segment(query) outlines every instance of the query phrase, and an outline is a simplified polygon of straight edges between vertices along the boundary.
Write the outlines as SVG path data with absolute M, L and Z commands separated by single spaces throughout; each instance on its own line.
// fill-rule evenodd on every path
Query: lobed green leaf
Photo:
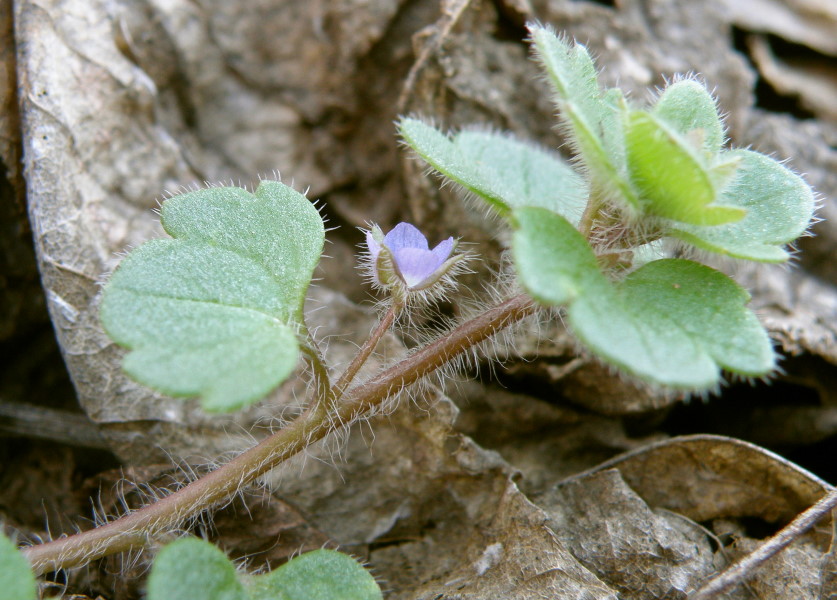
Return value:
M 322 549 L 303 554 L 267 574 L 254 577 L 254 581 L 251 593 L 252 600 L 382 600 L 383 596 L 379 586 L 369 572 L 350 556 L 332 550 Z
M 164 202 L 161 213 L 161 221 L 164 228 L 172 237 L 197 244 L 225 248 L 262 266 L 276 280 L 281 294 L 274 304 L 283 306 L 288 318 L 299 319 L 307 290 L 314 269 L 319 261 L 324 242 L 324 228 L 321 216 L 305 196 L 278 181 L 261 181 L 254 195 L 239 187 L 221 187 L 198 190 L 177 196 Z
M 547 211 L 519 209 L 514 212 L 512 221 L 515 229 L 512 239 L 512 248 L 517 274 L 529 294 L 543 304 L 558 306 L 570 303 L 586 293 L 587 289 L 606 282 L 599 269 L 595 255 L 586 240 L 567 220 Z
M 649 262 L 617 283 L 610 282 L 598 268 L 594 253 L 581 234 L 560 216 L 539 208 L 523 208 L 514 212 L 513 254 L 522 284 L 536 300 L 551 306 L 567 305 L 567 317 L 572 330 L 581 342 L 601 359 L 645 381 L 677 389 L 702 390 L 718 384 L 723 369 L 745 376 L 762 376 L 774 369 L 775 359 L 769 338 L 755 316 L 745 306 L 749 295 L 727 276 L 704 265 L 687 260 L 667 259 Z
M 208 542 L 195 538 L 183 538 L 165 546 L 155 558 L 148 581 L 147 600 L 154 600 L 297 600 L 382 600 L 382 593 L 374 579 L 362 566 L 349 556 L 332 550 L 318 550 L 301 555 L 269 573 L 252 576 L 237 573 L 235 567 L 222 551 Z
M 776 161 L 762 154 L 746 150 L 734 150 L 723 154 L 724 158 L 738 160 L 738 166 L 735 176 L 723 192 L 723 204 L 738 207 L 746 211 L 745 217 L 738 222 L 711 227 L 702 227 L 680 223 L 674 224 L 671 234 L 702 249 L 738 258 L 767 262 L 782 262 L 788 259 L 788 253 L 783 247 L 804 233 L 812 219 L 815 203 L 812 190 L 800 177 Z
M 163 203 L 162 224 L 175 239 L 152 240 L 131 253 L 117 268 L 104 290 L 100 314 L 105 330 L 117 343 L 131 350 L 124 362 L 126 372 L 141 383 L 173 396 L 201 396 L 206 410 L 232 411 L 260 399 L 293 372 L 298 356 L 297 336 L 305 294 L 324 242 L 324 227 L 318 212 L 305 197 L 279 182 L 263 182 L 253 195 L 240 188 L 209 188 L 173 198 Z
M 501 214 L 507 214 L 514 208 L 525 206 L 538 206 L 552 210 L 575 223 L 580 219 L 587 197 L 587 190 L 583 179 L 557 155 L 514 139 L 510 135 L 479 131 L 463 131 L 449 137 L 417 119 L 403 117 L 398 126 L 401 137 L 416 153 L 436 170 L 484 200 Z
M 8 600 L 34 600 L 38 597 L 36 580 L 28 561 L 9 538 L 0 531 L 0 588 L 3 592 L 3 599 Z
M 208 542 L 195 538 L 183 538 L 166 545 L 156 556 L 147 583 L 147 600 L 249 600 L 247 592 L 238 578 L 235 568 L 223 552 Z

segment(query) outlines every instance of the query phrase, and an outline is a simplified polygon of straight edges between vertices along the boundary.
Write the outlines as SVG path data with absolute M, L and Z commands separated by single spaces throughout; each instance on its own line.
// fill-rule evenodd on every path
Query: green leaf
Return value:
M 753 313 L 745 308 L 750 296 L 729 277 L 702 264 L 681 259 L 667 259 L 650 262 L 632 273 L 614 289 L 589 294 L 569 309 L 569 320 L 578 337 L 597 354 L 640 378 L 676 388 L 706 390 L 720 380 L 720 368 L 745 376 L 764 376 L 775 367 L 775 357 L 767 334 Z
M 704 86 L 696 81 L 687 79 L 675 82 L 666 87 L 653 108 L 652 114 L 682 136 L 697 133 L 702 143 L 696 147 L 713 154 L 721 150 L 724 140 L 724 128 L 714 99 Z
M 531 210 L 519 209 L 513 215 L 514 234 L 512 240 L 512 250 L 518 276 L 529 294 L 543 304 L 559 306 L 569 303 L 586 293 L 587 289 L 606 282 L 600 272 L 595 255 L 586 240 L 567 220 L 543 210 Z
M 587 197 L 585 182 L 558 156 L 529 144 L 518 141 L 508 135 L 479 131 L 463 131 L 449 137 L 417 119 L 403 118 L 398 125 L 402 138 L 433 168 L 483 199 L 501 214 L 508 214 L 511 209 L 524 206 L 538 206 L 552 210 L 575 222 L 580 219 Z
M 617 283 L 610 282 L 597 266 L 595 256 L 583 236 L 561 217 L 543 209 L 525 208 L 514 212 L 513 253 L 522 284 L 534 298 L 547 305 L 567 305 L 567 317 L 572 330 L 581 342 L 602 360 L 648 382 L 682 390 L 704 390 L 719 383 L 722 368 L 744 376 L 763 376 L 774 368 L 775 359 L 767 333 L 746 305 L 749 295 L 727 276 L 704 265 L 686 260 L 668 259 L 649 262 Z
M 373 577 L 357 562 L 347 555 L 331 550 L 318 550 L 301 555 L 269 573 L 252 576 L 237 573 L 233 565 L 223 552 L 210 543 L 196 538 L 183 538 L 165 546 L 155 558 L 148 582 L 147 600 L 380 600 L 384 597 Z
M 204 408 L 214 411 L 235 410 L 260 399 L 293 372 L 298 356 L 297 330 L 301 325 L 302 306 L 311 275 L 322 251 L 325 230 L 318 212 L 305 197 L 281 183 L 264 181 L 254 195 L 240 188 L 210 188 L 171 198 L 163 204 L 162 224 L 175 239 L 152 240 L 134 251 L 121 263 L 105 288 L 101 308 L 102 323 L 113 340 L 131 350 L 124 362 L 125 371 L 138 381 L 172 396 L 202 396 Z
M 608 196 L 621 198 L 628 207 L 639 208 L 639 202 L 625 176 L 625 152 L 620 113 L 625 109 L 625 103 L 620 90 L 612 89 L 603 92 L 600 88 L 594 63 L 583 45 L 570 43 L 559 37 L 549 28 L 532 24 L 530 31 L 536 55 L 542 64 L 556 94 L 555 98 L 562 119 L 567 126 L 573 145 L 590 174 L 592 187 Z
M 148 579 L 146 600 L 248 600 L 248 596 L 243 585 L 239 580 L 234 567 L 223 552 L 208 542 L 195 538 L 183 538 L 166 545 L 156 556 Z
M 762 154 L 746 150 L 736 150 L 721 154 L 727 160 L 736 159 L 740 162 L 733 181 L 723 190 L 723 204 L 740 207 L 746 210 L 746 216 L 738 222 L 714 227 L 702 227 L 676 223 L 671 234 L 702 249 L 739 258 L 767 262 L 782 262 L 788 259 L 788 254 L 781 246 L 793 241 L 807 229 L 813 215 L 815 204 L 812 190 L 801 178 L 776 161 Z
M 634 187 L 640 191 L 644 212 L 684 223 L 698 225 L 717 225 L 741 220 L 747 212 L 737 206 L 726 206 L 715 204 L 718 196 L 713 178 L 705 167 L 697 149 L 693 148 L 684 138 L 650 114 L 642 111 L 633 111 L 628 115 L 625 130 L 628 165 Z
M 382 600 L 383 594 L 372 576 L 356 561 L 347 555 L 331 550 L 322 549 L 303 554 L 267 574 L 254 577 L 250 591 L 252 600 Z
M 29 563 L 13 542 L 0 531 L 0 590 L 3 590 L 3 599 L 8 600 L 37 600 L 37 586 L 35 577 Z

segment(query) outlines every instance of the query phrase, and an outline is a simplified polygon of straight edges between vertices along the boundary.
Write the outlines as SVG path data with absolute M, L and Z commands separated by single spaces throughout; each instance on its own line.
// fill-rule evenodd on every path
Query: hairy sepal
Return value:
M 561 216 L 542 209 L 524 208 L 514 212 L 513 253 L 521 283 L 536 300 L 548 306 L 565 306 L 570 327 L 581 343 L 600 359 L 646 382 L 677 390 L 700 391 L 713 388 L 720 382 L 722 369 L 745 376 L 763 376 L 774 370 L 775 358 L 769 338 L 753 313 L 745 307 L 750 295 L 727 276 L 704 265 L 687 260 L 667 259 L 649 262 L 620 281 L 612 282 L 599 268 L 592 249 L 580 233 Z
M 320 214 L 304 196 L 279 182 L 263 181 L 255 194 L 233 187 L 204 189 L 171 198 L 162 205 L 162 224 L 173 239 L 152 240 L 131 253 L 117 268 L 104 290 L 101 309 L 102 325 L 114 341 L 130 350 L 123 365 L 127 373 L 141 383 L 172 396 L 200 396 L 207 411 L 237 410 L 262 398 L 292 373 L 298 358 L 297 332 L 302 325 L 302 307 L 306 291 L 323 248 L 324 228 Z

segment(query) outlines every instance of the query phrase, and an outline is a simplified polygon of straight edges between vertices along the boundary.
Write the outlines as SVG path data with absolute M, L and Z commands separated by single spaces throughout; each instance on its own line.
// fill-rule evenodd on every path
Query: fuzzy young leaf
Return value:
M 599 270 L 592 250 L 579 232 L 561 217 L 543 209 L 525 208 L 515 211 L 514 257 L 522 283 L 535 299 L 549 305 L 567 305 L 568 320 L 576 336 L 601 359 L 645 381 L 677 389 L 703 390 L 719 383 L 722 368 L 746 376 L 764 376 L 774 368 L 774 356 L 768 336 L 754 315 L 744 306 L 750 298 L 746 292 L 725 275 L 710 268 L 691 261 L 672 259 L 649 262 L 619 283 L 611 283 Z
M 701 249 L 728 255 L 737 258 L 766 262 L 782 262 L 788 259 L 788 254 L 782 246 L 793 241 L 807 229 L 813 215 L 815 204 L 812 190 L 801 178 L 776 161 L 762 154 L 746 150 L 734 150 L 721 155 L 728 159 L 738 159 L 738 166 L 734 179 L 723 191 L 723 204 L 746 209 L 746 216 L 738 222 L 711 227 L 705 227 L 676 223 L 671 234 Z
M 267 574 L 255 576 L 250 591 L 252 600 L 382 600 L 383 594 L 372 576 L 356 561 L 349 556 L 332 550 L 321 549 L 303 554 Z
M 700 154 L 700 150 L 691 146 L 688 141 L 650 114 L 643 111 L 632 111 L 627 118 L 625 130 L 628 166 L 632 181 L 641 194 L 644 212 L 676 221 L 696 225 L 718 225 L 742 220 L 746 211 L 736 206 L 725 206 L 714 204 L 718 197 L 715 183 Z
M 264 181 L 254 195 L 240 188 L 209 188 L 171 198 L 162 205 L 162 225 L 175 238 L 150 241 L 133 252 L 120 264 L 104 290 L 101 311 L 102 324 L 115 342 L 130 349 L 124 363 L 125 370 L 138 381 L 172 396 L 202 396 L 204 408 L 215 411 L 232 411 L 260 399 L 291 373 L 298 357 L 297 335 L 305 293 L 324 245 L 324 227 L 318 212 L 304 196 L 278 182 Z
M 235 568 L 223 552 L 208 542 L 194 538 L 183 538 L 166 545 L 156 556 L 148 579 L 147 592 L 147 600 L 193 600 L 197 598 L 204 600 L 249 600 L 245 588 L 239 580 Z
M 10 539 L 0 532 L 0 588 L 3 592 L 3 599 L 8 600 L 34 600 L 38 597 L 36 580 L 32 570 L 27 560 Z
M 721 150 L 724 140 L 724 128 L 714 99 L 704 86 L 693 80 L 680 80 L 666 87 L 653 108 L 652 114 L 682 136 L 690 135 L 699 137 L 702 142 L 699 147 L 709 153 L 715 153 Z
M 613 89 L 603 92 L 599 85 L 596 68 L 585 47 L 579 44 L 572 44 L 558 36 L 549 28 L 532 25 L 530 31 L 535 53 L 542 64 L 554 89 L 556 102 L 575 149 L 590 174 L 592 187 L 601 193 L 614 198 L 622 198 L 628 207 L 639 208 L 639 201 L 625 177 L 625 153 L 620 114 L 625 108 L 624 100 L 619 90 Z
M 564 216 L 572 222 L 577 222 L 582 214 L 587 195 L 585 182 L 558 156 L 529 144 L 518 141 L 508 135 L 479 131 L 462 131 L 449 138 L 429 125 L 412 118 L 403 118 L 399 124 L 399 131 L 403 139 L 433 168 L 484 200 L 501 214 L 507 214 L 514 208 L 525 206 L 538 206 L 552 210 Z

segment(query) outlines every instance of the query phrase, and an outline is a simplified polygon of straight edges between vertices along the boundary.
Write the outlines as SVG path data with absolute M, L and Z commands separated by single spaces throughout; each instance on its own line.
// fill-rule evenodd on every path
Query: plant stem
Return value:
M 156 502 L 100 527 L 71 536 L 23 549 L 36 574 L 78 566 L 110 554 L 139 548 L 158 535 L 207 509 L 225 502 L 244 487 L 305 448 L 358 418 L 389 397 L 434 371 L 461 353 L 486 340 L 498 331 L 533 314 L 537 308 L 528 297 L 521 294 L 503 302 L 459 326 L 361 385 L 351 389 L 338 403 L 333 412 L 323 412 L 313 405 L 287 426 L 223 466 Z
M 334 389 L 331 384 L 328 372 L 316 341 L 306 328 L 306 335 L 308 343 L 301 348 L 312 369 L 316 390 L 317 390 L 316 399 L 317 404 L 324 407 L 330 404 L 334 395 Z
M 589 241 L 595 222 L 598 219 L 602 204 L 598 194 L 591 189 L 588 198 L 584 211 L 579 222 L 578 229 L 581 234 Z
M 829 492 L 775 535 L 763 543 L 755 550 L 737 562 L 731 565 L 696 591 L 688 596 L 688 600 L 709 600 L 717 597 L 722 593 L 737 584 L 745 582 L 753 576 L 753 571 L 786 547 L 793 541 L 810 529 L 837 506 L 837 488 L 832 488 Z
M 401 308 L 401 304 L 393 303 L 389 308 L 370 335 L 336 383 L 333 388 L 336 399 L 342 397 L 345 390 L 368 359 L 384 334 L 392 324 Z

